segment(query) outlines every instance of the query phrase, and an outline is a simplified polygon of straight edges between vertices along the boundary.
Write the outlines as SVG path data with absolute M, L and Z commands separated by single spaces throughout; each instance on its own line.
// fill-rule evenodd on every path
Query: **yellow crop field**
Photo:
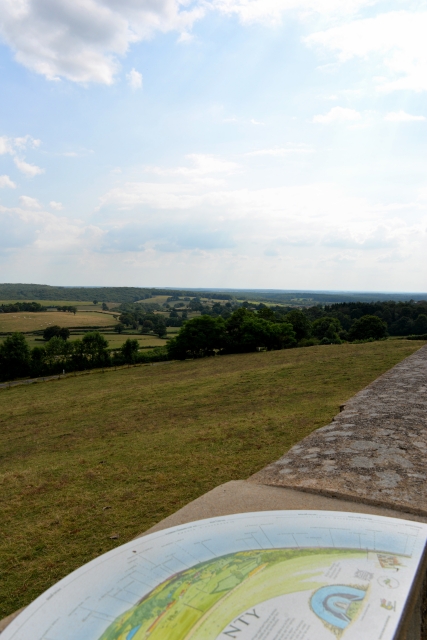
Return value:
M 42 330 L 51 325 L 58 325 L 66 328 L 93 326 L 102 327 L 114 325 L 117 322 L 112 314 L 106 313 L 88 312 L 84 311 L 74 314 L 66 312 L 49 311 L 47 312 L 38 312 L 0 313 L 0 332 L 28 332 Z

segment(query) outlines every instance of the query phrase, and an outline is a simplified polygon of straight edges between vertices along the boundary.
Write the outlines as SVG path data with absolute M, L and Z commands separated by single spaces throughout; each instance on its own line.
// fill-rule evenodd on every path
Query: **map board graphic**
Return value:
M 27 607 L 2 633 L 2 640 L 189 640 L 361 640 L 392 640 L 422 558 L 427 537 L 427 525 L 399 519 L 353 513 L 317 511 L 272 511 L 232 515 L 193 522 L 138 538 L 97 558 L 60 581 Z

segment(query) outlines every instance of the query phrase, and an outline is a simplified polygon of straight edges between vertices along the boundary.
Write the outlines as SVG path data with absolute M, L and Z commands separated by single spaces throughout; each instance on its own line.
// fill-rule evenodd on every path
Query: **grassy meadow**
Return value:
M 391 367 L 425 343 L 395 340 L 370 343 L 333 345 L 269 352 L 253 353 L 137 367 L 0 390 L 0 464 L 2 536 L 0 542 L 1 573 L 0 614 L 4 616 L 25 605 L 66 574 L 100 554 L 128 540 L 212 488 L 229 480 L 246 478 L 283 454 L 288 448 L 315 429 L 328 423 L 347 399 Z
M 158 337 L 157 335 L 149 334 L 151 335 L 131 334 L 111 334 L 103 333 L 109 344 L 109 348 L 120 348 L 127 339 L 137 340 L 140 347 L 146 348 L 150 346 L 151 347 L 159 347 L 167 345 L 167 341 Z
M 27 312 L 5 313 L 0 313 L 0 332 L 27 332 L 44 330 L 47 326 L 56 325 L 67 328 L 91 326 L 96 326 L 101 328 L 107 326 L 111 326 L 118 323 L 114 316 L 107 312 L 87 311 L 79 311 L 75 314 L 67 312 L 49 311 L 42 311 L 40 312 Z
M 135 339 L 138 341 L 140 348 L 148 349 L 148 347 L 159 347 L 164 346 L 168 343 L 165 339 L 161 339 L 154 335 L 128 334 L 130 333 L 119 334 L 111 332 L 102 331 L 102 334 L 108 342 L 109 349 L 119 349 L 128 338 Z M 31 349 L 36 346 L 44 346 L 47 344 L 41 336 L 31 335 L 25 335 L 28 344 Z M 84 332 L 73 332 L 69 338 L 69 342 L 79 339 L 82 339 L 85 334 Z M 0 343 L 4 340 L 6 336 L 0 336 Z

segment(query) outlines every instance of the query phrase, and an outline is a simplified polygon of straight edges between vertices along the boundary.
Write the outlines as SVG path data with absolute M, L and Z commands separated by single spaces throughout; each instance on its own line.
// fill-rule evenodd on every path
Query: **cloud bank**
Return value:
M 43 75 L 50 80 L 65 78 L 74 82 L 112 84 L 119 67 L 118 58 L 125 55 L 131 44 L 150 37 L 155 33 L 173 31 L 184 32 L 191 28 L 193 24 L 204 12 L 202 7 L 191 3 L 174 0 L 98 0 L 0 0 L 0 32 L 3 39 L 15 53 L 16 60 L 29 69 Z
M 376 81 L 379 90 L 387 92 L 404 89 L 427 91 L 427 49 L 425 35 L 427 28 L 427 12 L 406 10 L 381 12 L 381 4 L 376 0 L 247 0 L 119 0 L 0 0 L 0 37 L 14 52 L 16 60 L 27 68 L 52 80 L 64 78 L 74 82 L 112 85 L 120 69 L 120 61 L 135 43 L 152 38 L 156 33 L 177 32 L 180 41 L 191 41 L 190 32 L 196 22 L 213 12 L 228 16 L 236 16 L 242 24 L 260 23 L 269 26 L 277 26 L 287 19 L 299 19 L 309 31 L 319 22 L 334 23 L 334 27 L 308 34 L 303 41 L 307 46 L 334 53 L 342 63 L 355 57 L 364 60 L 373 56 L 382 61 L 389 76 L 378 77 Z M 132 89 L 141 88 L 142 76 L 133 68 L 126 76 Z M 360 18 L 361 11 L 368 8 L 379 10 L 378 15 L 368 18 Z

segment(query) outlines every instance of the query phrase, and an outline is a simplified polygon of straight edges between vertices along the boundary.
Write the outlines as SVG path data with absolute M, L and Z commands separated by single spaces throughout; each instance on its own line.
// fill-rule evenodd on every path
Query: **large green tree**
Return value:
M 47 327 L 43 332 L 43 336 L 44 340 L 48 341 L 55 337 L 59 337 L 63 339 L 63 340 L 67 340 L 70 336 L 70 332 L 68 328 L 62 328 L 58 325 L 52 325 Z
M 30 365 L 31 371 L 30 375 L 36 377 L 43 375 L 46 371 L 45 356 L 45 348 L 42 346 L 35 346 L 31 351 L 31 363 Z
M 298 342 L 303 339 L 310 337 L 311 333 L 311 324 L 306 315 L 299 309 L 295 309 L 286 314 L 284 321 L 291 324 L 295 333 Z
M 324 340 L 337 343 L 341 341 L 338 334 L 343 329 L 338 318 L 327 316 L 315 320 L 312 325 L 312 332 L 315 337 L 320 340 Z
M 371 339 L 378 340 L 387 337 L 387 323 L 374 315 L 365 315 L 354 322 L 350 330 L 349 335 L 349 340 L 364 340 Z
M 109 361 L 108 342 L 102 334 L 96 331 L 86 333 L 82 340 L 82 352 L 86 360 L 90 366 L 103 366 L 107 365 Z
M 128 338 L 121 347 L 120 349 L 123 359 L 126 364 L 132 364 L 136 362 L 138 358 L 138 354 L 139 346 L 138 340 Z
M 420 335 L 421 334 L 427 334 L 427 315 L 425 314 L 420 314 L 415 321 L 413 326 L 413 330 L 414 334 Z
M 254 351 L 258 348 L 275 349 L 279 349 L 296 345 L 296 336 L 291 323 L 274 323 L 262 318 L 248 316 L 244 318 L 239 328 L 239 332 L 234 332 L 234 339 L 228 340 L 227 346 L 227 350 L 232 352 L 234 351 L 243 352 Z
M 19 377 L 24 377 L 28 375 L 30 371 L 30 352 L 28 344 L 23 334 L 17 332 L 7 337 L 0 346 L 0 377 L 4 380 L 13 379 Z
M 68 361 L 70 360 L 74 350 L 74 345 L 65 341 L 65 340 L 58 336 L 53 336 L 48 342 L 45 347 L 44 361 L 50 373 L 54 373 L 61 372 L 63 368 L 67 368 Z
M 189 320 L 181 329 L 178 335 L 170 341 L 167 346 L 169 357 L 175 359 L 181 359 L 201 357 L 214 355 L 215 351 L 223 349 L 225 344 L 225 323 L 222 317 L 214 318 L 210 316 L 204 315 Z

